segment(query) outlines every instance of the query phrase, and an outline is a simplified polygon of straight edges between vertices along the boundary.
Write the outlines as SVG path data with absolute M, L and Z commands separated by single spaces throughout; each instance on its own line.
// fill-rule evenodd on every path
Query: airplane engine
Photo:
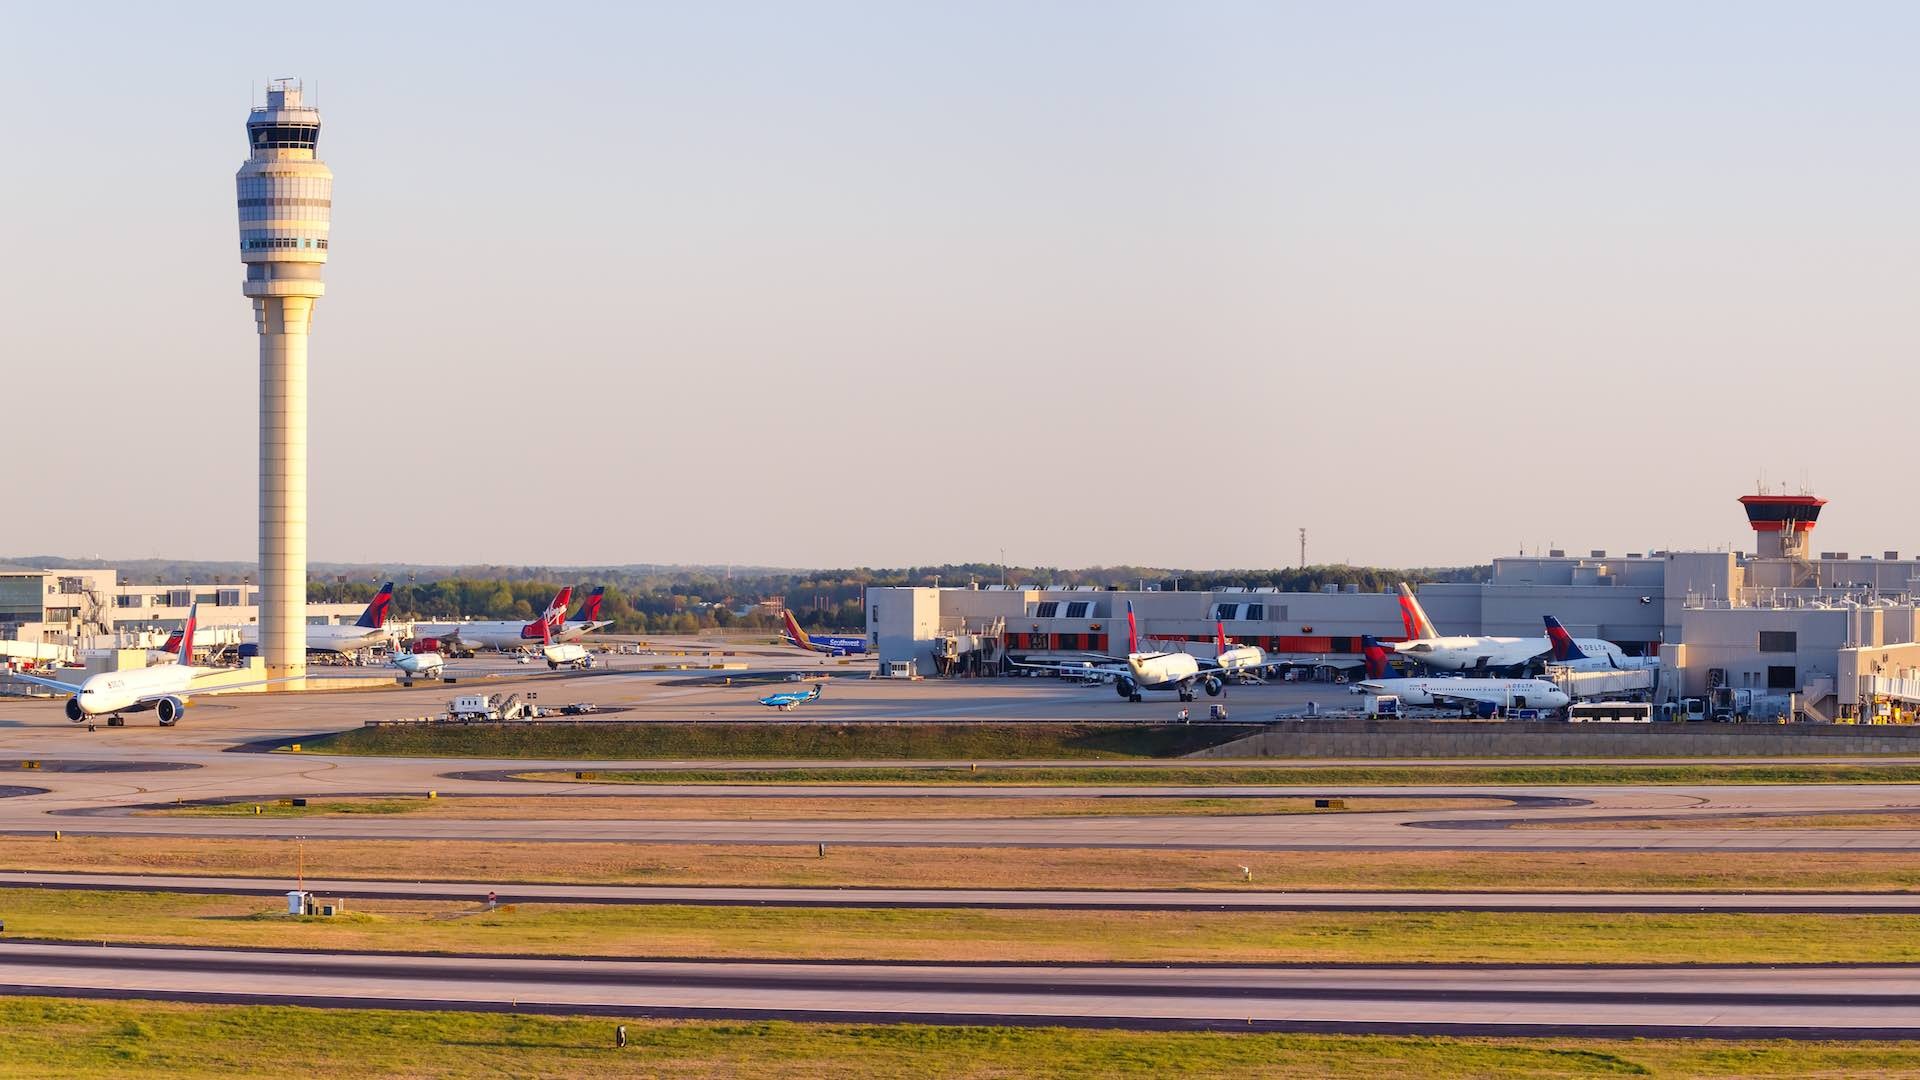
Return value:
M 1138 692 L 1137 685 L 1131 677 L 1121 676 L 1115 680 L 1114 686 L 1118 695 L 1124 699 L 1131 700 Z
M 77 696 L 68 699 L 65 705 L 65 713 L 70 720 L 75 723 L 83 722 L 87 718 L 85 713 L 80 707 Z
M 172 726 L 178 721 L 187 704 L 179 698 L 170 696 L 161 699 L 155 704 L 156 716 L 161 726 Z
M 1206 694 L 1211 697 L 1217 697 L 1223 692 L 1224 686 L 1222 680 L 1217 677 L 1210 677 L 1205 680 L 1203 684 Z

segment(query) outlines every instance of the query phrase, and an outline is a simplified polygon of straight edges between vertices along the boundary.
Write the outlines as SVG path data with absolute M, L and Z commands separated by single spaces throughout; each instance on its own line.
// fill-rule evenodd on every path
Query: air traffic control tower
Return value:
M 250 154 L 236 176 L 241 258 L 247 270 L 242 291 L 252 301 L 260 347 L 259 544 L 260 577 L 259 648 L 270 678 L 292 678 L 286 688 L 298 688 L 305 673 L 308 461 L 307 370 L 308 338 L 314 302 L 323 294 L 322 271 L 328 255 L 332 173 L 317 157 L 319 111 L 304 103 L 300 82 L 283 78 L 268 84 L 265 106 L 252 108 L 246 124 Z

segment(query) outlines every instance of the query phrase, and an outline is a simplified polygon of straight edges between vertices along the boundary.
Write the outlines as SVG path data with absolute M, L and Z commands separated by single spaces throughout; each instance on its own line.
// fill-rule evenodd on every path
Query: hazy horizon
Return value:
M 300 75 L 323 113 L 320 155 L 336 173 L 333 244 L 312 343 L 310 553 L 314 562 L 535 565 L 905 566 L 974 561 L 1053 566 L 1282 567 L 1298 562 L 1297 528 L 1308 528 L 1311 564 L 1469 566 L 1521 550 L 1753 548 L 1736 499 L 1762 479 L 1829 498 L 1816 550 L 1920 551 L 1920 508 L 1862 465 L 1905 453 L 1902 422 L 1855 419 L 1898 380 L 1918 344 L 1920 150 L 1911 138 L 1920 78 L 1908 54 L 1920 9 L 1894 4 L 1062 3 L 601 5 L 31 6 L 10 13 L 0 72 L 9 130 L 0 339 L 15 405 L 9 549 L 249 562 L 255 555 L 256 338 L 240 281 L 233 185 L 249 98 L 270 76 Z

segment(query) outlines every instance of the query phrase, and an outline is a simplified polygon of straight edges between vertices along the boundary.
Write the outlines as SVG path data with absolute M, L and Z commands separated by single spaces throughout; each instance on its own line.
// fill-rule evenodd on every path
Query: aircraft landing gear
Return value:
M 125 719 L 121 716 L 116 714 L 110 716 L 107 720 L 108 727 L 121 727 L 125 726 Z
M 1194 702 L 1195 696 L 1191 690 L 1183 687 L 1178 694 L 1180 702 Z
M 1133 703 L 1140 703 L 1143 699 L 1142 694 L 1135 692 L 1128 696 L 1128 700 Z

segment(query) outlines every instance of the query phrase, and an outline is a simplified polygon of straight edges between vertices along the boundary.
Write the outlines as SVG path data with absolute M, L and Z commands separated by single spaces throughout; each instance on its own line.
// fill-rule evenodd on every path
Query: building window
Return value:
M 1089 602 L 1068 602 L 1065 618 L 1072 619 L 1083 619 L 1087 617 Z
M 1236 603 L 1222 603 L 1216 605 L 1215 620 L 1237 620 L 1240 605 Z
M 1797 631 L 1760 631 L 1758 637 L 1758 651 L 1765 653 L 1791 653 L 1797 651 Z
M 1059 605 L 1056 601 L 1037 602 L 1035 610 L 1034 617 L 1050 619 L 1055 617 Z
M 1263 621 L 1265 618 L 1265 605 L 1258 603 L 1248 605 L 1244 619 L 1248 621 Z
M 1794 666 L 1768 666 L 1767 671 L 1767 689 L 1772 690 L 1792 691 L 1798 689 L 1797 670 Z

